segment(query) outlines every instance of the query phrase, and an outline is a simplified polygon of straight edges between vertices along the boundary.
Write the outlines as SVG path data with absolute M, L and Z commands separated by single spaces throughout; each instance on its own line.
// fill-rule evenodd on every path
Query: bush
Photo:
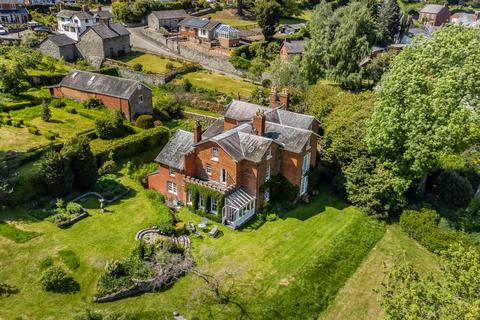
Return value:
M 110 111 L 102 117 L 97 119 L 95 122 L 95 132 L 99 138 L 108 140 L 117 138 L 122 136 L 126 133 L 123 124 L 123 119 L 122 114 L 118 111 Z
M 66 106 L 66 102 L 60 99 L 53 99 L 50 103 L 50 107 L 55 108 L 62 108 Z
M 464 178 L 454 171 L 447 170 L 440 173 L 434 182 L 433 188 L 436 196 L 445 204 L 451 207 L 463 207 L 467 205 L 472 197 L 474 193 L 473 189 L 468 179 Z
M 28 126 L 27 129 L 28 127 L 28 132 L 35 135 L 39 135 L 39 130 L 34 126 Z
M 72 189 L 74 176 L 71 167 L 70 159 L 69 159 L 62 154 L 58 152 L 52 151 L 48 151 L 43 157 L 40 161 L 40 170 L 43 180 L 47 186 L 47 188 L 52 194 L 57 195 L 62 195 L 70 193 Z
M 46 131 L 42 133 L 44 134 L 43 135 L 46 139 L 54 141 L 52 140 L 55 140 L 56 136 L 56 134 L 50 131 Z
M 168 128 L 162 127 L 157 127 L 150 130 L 145 131 L 119 139 L 113 141 L 99 149 L 96 150 L 96 154 L 98 161 L 102 163 L 108 160 L 111 152 L 119 159 L 121 159 L 133 155 L 137 155 L 154 147 L 157 148 L 161 148 L 168 140 L 169 136 L 169 132 Z
M 77 113 L 77 111 L 74 107 L 68 106 L 70 107 L 66 107 L 66 109 L 65 109 L 68 113 L 75 114 Z
M 52 266 L 47 269 L 43 271 L 40 280 L 42 287 L 43 291 L 48 291 L 60 293 L 70 293 L 79 291 L 80 287 L 79 284 L 60 267 L 56 266 Z
M 98 109 L 103 108 L 105 107 L 103 103 L 100 99 L 92 98 L 88 98 L 90 99 L 85 100 L 82 104 L 85 109 Z
M 136 120 L 135 125 L 140 128 L 147 129 L 153 128 L 154 124 L 153 121 L 153 117 L 150 115 L 140 115 Z
M 76 189 L 83 190 L 88 189 L 94 186 L 98 176 L 98 172 L 96 159 L 90 147 L 89 139 L 85 136 L 78 136 L 80 137 L 75 137 L 66 142 L 62 150 L 63 154 L 71 160 L 71 167 L 75 177 L 74 180 L 74 185 Z
M 50 110 L 48 105 L 45 103 L 43 103 L 41 113 L 41 117 L 43 121 L 47 122 L 51 120 L 52 116 L 51 110 Z
M 62 250 L 58 252 L 58 254 L 63 263 L 71 270 L 73 270 L 77 269 L 80 265 L 80 260 L 78 256 L 71 250 Z
M 114 172 L 116 168 L 116 164 L 114 160 L 108 160 L 103 163 L 103 164 L 98 170 L 98 175 L 101 176 Z
M 266 182 L 261 186 L 260 191 L 263 192 L 268 189 L 270 192 L 270 200 L 272 203 L 289 202 L 293 202 L 297 197 L 299 193 L 299 189 L 291 183 L 282 175 L 278 175 L 270 178 L 270 180 Z
M 46 269 L 52 266 L 53 266 L 54 262 L 53 257 L 49 256 L 46 257 L 40 261 L 39 265 L 39 269 L 42 270 Z
M 139 63 L 135 63 L 133 66 L 133 70 L 136 71 L 140 72 L 143 71 L 143 65 Z
M 239 56 L 234 56 L 230 58 L 230 63 L 237 69 L 241 69 L 248 70 L 250 67 L 251 66 L 251 62 L 248 60 Z
M 173 63 L 169 62 L 167 63 L 166 64 L 166 69 L 169 70 L 173 70 L 174 68 L 174 67 Z

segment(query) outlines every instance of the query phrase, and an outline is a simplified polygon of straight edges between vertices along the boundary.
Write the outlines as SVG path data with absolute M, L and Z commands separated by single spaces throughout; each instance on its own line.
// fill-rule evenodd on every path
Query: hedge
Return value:
M 141 153 L 154 147 L 160 149 L 165 145 L 169 138 L 170 132 L 168 128 L 161 126 L 155 128 L 114 140 L 94 151 L 100 168 L 100 165 L 109 159 L 109 155 L 112 151 L 116 159 L 119 159 Z
M 30 101 L 20 101 L 18 102 L 9 102 L 5 104 L 2 108 L 4 112 L 12 111 L 17 110 L 23 109 L 32 105 L 32 102 Z

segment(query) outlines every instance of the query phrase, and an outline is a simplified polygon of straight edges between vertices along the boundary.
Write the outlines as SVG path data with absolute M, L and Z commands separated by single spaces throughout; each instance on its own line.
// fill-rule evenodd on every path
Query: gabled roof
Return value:
M 56 46 L 61 47 L 69 45 L 73 45 L 76 43 L 75 41 L 64 34 L 57 34 L 55 35 L 49 35 L 47 39 L 53 42 Z
M 69 19 L 73 16 L 77 16 L 78 18 L 83 20 L 88 19 L 92 19 L 93 17 L 92 13 L 84 11 L 65 10 L 61 10 L 57 15 L 57 17 L 67 18 Z
M 180 170 L 184 170 L 185 166 L 184 159 L 184 155 L 189 152 L 193 150 L 194 138 L 193 133 L 178 129 L 173 136 L 169 141 L 163 148 L 155 160 L 157 162 L 174 168 Z
M 285 49 L 288 54 L 303 54 L 304 52 L 304 44 L 305 44 L 304 40 L 285 40 L 282 45 Z
M 87 29 L 84 33 L 84 34 L 90 29 L 91 29 L 98 35 L 103 39 L 109 39 L 130 34 L 128 30 L 119 24 L 116 24 L 112 23 L 107 26 L 107 25 L 100 23 L 100 24 L 87 28 Z
M 420 13 L 430 13 L 437 14 L 443 10 L 446 6 L 442 5 L 434 4 L 428 4 L 422 9 L 421 9 Z
M 179 23 L 179 26 L 183 26 L 185 27 L 203 29 L 211 31 L 212 30 L 216 28 L 221 23 L 218 21 L 211 20 L 203 18 L 192 17 L 188 17 L 184 19 Z
M 91 13 L 95 16 L 96 16 L 103 18 L 113 18 L 113 16 L 111 12 L 106 10 L 99 10 L 95 11 L 91 11 Z
M 290 151 L 296 153 L 300 153 L 310 137 L 313 133 L 312 131 L 291 127 L 267 121 L 266 123 L 265 136 L 266 137 L 271 139 L 282 146 L 285 150 Z
M 182 9 L 178 9 L 180 10 L 168 10 L 156 11 L 152 11 L 152 13 L 156 18 L 161 19 L 175 19 L 186 18 L 190 16 Z
M 267 121 L 301 129 L 310 130 L 315 119 L 313 116 L 293 112 L 279 108 L 270 108 L 238 100 L 233 100 L 226 108 L 224 115 L 227 118 L 233 119 L 239 122 L 250 121 L 256 112 L 259 110 L 264 112 Z
M 135 90 L 140 87 L 145 87 L 142 83 L 138 81 L 89 72 L 77 70 L 72 70 L 66 75 L 60 83 L 59 86 L 89 92 L 102 94 L 125 99 L 129 99 Z

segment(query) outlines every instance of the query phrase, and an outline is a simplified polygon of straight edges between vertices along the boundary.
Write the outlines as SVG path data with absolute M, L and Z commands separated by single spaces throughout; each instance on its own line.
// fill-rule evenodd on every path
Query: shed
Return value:
M 50 35 L 41 43 L 39 47 L 39 51 L 44 55 L 50 56 L 58 59 L 62 57 L 67 61 L 71 61 L 75 60 L 76 56 L 76 49 L 75 45 L 76 43 L 74 40 L 63 34 L 59 34 L 55 35 Z
M 149 14 L 147 18 L 148 23 L 148 27 L 152 29 L 157 31 L 161 28 L 173 29 L 177 29 L 178 25 L 181 21 L 190 16 L 182 9 L 177 10 L 170 10 L 154 11 Z

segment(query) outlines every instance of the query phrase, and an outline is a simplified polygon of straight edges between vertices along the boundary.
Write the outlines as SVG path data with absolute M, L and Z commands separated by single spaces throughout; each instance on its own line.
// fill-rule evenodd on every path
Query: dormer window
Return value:
M 267 154 L 266 159 L 268 160 L 272 158 L 272 148 L 270 145 L 267 151 Z
M 216 147 L 212 147 L 211 152 L 211 159 L 217 161 L 218 161 L 218 148 Z

